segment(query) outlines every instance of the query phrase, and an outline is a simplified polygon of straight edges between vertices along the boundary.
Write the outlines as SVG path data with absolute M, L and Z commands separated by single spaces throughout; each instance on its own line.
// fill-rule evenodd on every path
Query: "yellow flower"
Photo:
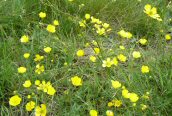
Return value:
M 120 100 L 112 100 L 112 102 L 113 102 L 115 107 L 120 107 L 122 105 L 122 101 Z
M 91 23 L 96 23 L 97 19 L 92 16 L 91 19 Z
M 145 5 L 144 9 L 144 13 L 145 13 L 152 18 L 158 20 L 158 21 L 162 21 L 162 20 L 159 14 L 157 14 L 157 9 L 156 8 L 151 6 L 152 5 L 149 4 Z
M 80 57 L 84 56 L 84 50 L 81 50 L 81 49 L 76 52 L 78 53 L 76 53 L 78 57 Z
M 101 35 L 105 35 L 105 30 L 106 32 L 105 28 L 98 28 L 96 32 L 97 32 L 97 34 Z
M 113 63 L 110 58 L 105 59 L 107 60 L 103 60 L 102 68 L 103 67 L 111 67 Z
M 46 105 L 45 104 L 41 104 L 41 108 L 40 106 L 36 106 L 35 112 L 35 116 L 46 116 L 47 110 L 46 109 Z
M 23 35 L 20 40 L 22 43 L 26 43 L 29 42 L 29 37 L 27 35 Z
M 132 34 L 129 32 L 127 32 L 123 30 L 122 30 L 118 32 L 119 35 L 124 38 L 128 38 L 128 39 L 132 38 Z
M 19 105 L 22 99 L 17 95 L 15 95 L 11 97 L 9 101 L 9 103 L 11 106 L 15 106 Z
M 132 106 L 135 107 L 136 105 L 136 103 L 133 103 Z
M 113 65 L 117 66 L 118 65 L 118 61 L 116 57 L 115 56 L 112 60 Z
M 30 57 L 30 53 L 26 53 L 22 56 L 26 59 L 28 59 Z
M 31 95 L 28 95 L 27 98 L 30 99 L 31 97 Z
M 40 85 L 40 80 L 36 80 L 35 83 L 35 85 L 38 85 L 36 86 Z
M 25 88 L 28 88 L 32 85 L 30 80 L 26 80 L 23 85 Z
M 34 61 L 40 61 L 45 58 L 43 57 L 45 56 L 42 56 L 38 54 L 36 54 L 35 57 Z
M 76 76 L 75 76 L 71 78 L 72 84 L 75 86 L 81 86 L 82 84 L 82 79 L 80 77 Z
M 149 71 L 150 71 L 148 66 L 143 65 L 141 68 L 141 72 L 144 73 L 149 73 Z
M 36 70 L 34 71 L 38 74 L 42 74 L 40 73 L 44 72 L 44 66 L 42 65 L 41 67 L 38 63 L 38 65 L 36 65 Z
M 113 102 L 108 102 L 108 107 L 112 107 L 114 105 Z
M 114 116 L 114 115 L 113 111 L 109 110 L 106 111 L 106 116 Z
M 100 49 L 98 48 L 94 48 L 94 52 L 97 54 L 101 53 L 100 52 Z
M 89 20 L 91 16 L 89 15 L 91 14 L 85 14 L 85 19 L 88 20 Z
M 110 25 L 106 23 L 103 23 L 102 25 L 105 29 L 109 28 Z
M 52 95 L 54 95 L 56 91 L 53 86 L 52 88 L 52 85 L 49 85 L 48 88 L 47 94 Z
M 51 33 L 55 33 L 56 31 L 56 29 L 54 25 L 49 24 L 46 29 L 47 29 L 47 31 Z
M 37 88 L 38 90 L 42 90 L 44 92 L 50 95 L 54 95 L 56 93 L 56 91 L 54 88 L 51 84 L 50 82 L 48 82 L 47 83 L 45 81 L 42 81 L 42 83 L 39 83 L 37 84 L 38 87 Z M 36 82 L 36 81 L 35 81 Z M 35 84 L 36 84 L 36 83 Z M 39 85 L 38 85 L 39 84 Z
M 57 26 L 59 25 L 59 21 L 58 20 L 54 20 L 53 23 L 56 27 Z
M 86 26 L 86 22 L 87 21 L 83 20 L 79 22 L 80 27 L 81 27 L 85 28 Z
M 91 44 L 87 43 L 86 42 L 85 47 L 89 47 L 90 45 Z
M 45 49 L 44 47 L 44 51 L 47 53 L 50 53 L 52 49 L 53 48 L 47 47 Z
M 90 116 L 98 116 L 98 112 L 95 110 L 90 110 Z
M 123 89 L 122 92 L 122 96 L 125 98 L 129 98 L 130 96 L 130 94 L 128 90 L 127 89 Z
M 139 98 L 137 94 L 133 93 L 130 93 L 129 98 L 131 102 L 137 102 Z
M 96 57 L 94 56 L 90 56 L 90 61 L 95 62 L 96 62 Z
M 39 17 L 43 19 L 44 18 L 46 17 L 46 13 L 42 12 L 40 12 L 39 15 Z
M 69 64 L 66 62 L 64 62 L 64 66 L 67 66 Z
M 118 47 L 122 50 L 126 49 L 125 48 L 125 47 L 121 45 L 121 46 Z
M 125 56 L 122 54 L 121 54 L 117 56 L 118 60 L 122 62 L 126 62 L 127 59 L 126 56 Z
M 18 69 L 18 73 L 22 73 L 21 74 L 26 72 L 27 69 L 24 67 L 19 67 Z
M 52 85 L 51 84 L 50 82 L 45 83 L 47 82 L 43 81 L 42 82 L 42 83 L 38 85 L 37 89 L 40 90 L 45 91 L 43 92 L 47 92 L 48 91 L 48 87 Z
M 116 89 L 116 88 L 120 88 L 121 87 L 121 83 L 119 81 L 115 81 L 111 80 L 112 86 L 113 87 Z
M 135 57 L 136 59 L 141 57 L 141 55 L 139 51 L 134 51 L 132 54 L 134 59 Z
M 27 103 L 26 106 L 25 106 L 27 111 L 32 111 L 35 107 L 35 102 L 33 101 L 31 101 Z
M 165 37 L 166 40 L 171 40 L 171 35 L 170 34 L 166 34 Z
M 146 45 L 147 44 L 147 40 L 143 38 L 144 39 L 140 39 L 139 42 L 141 45 Z

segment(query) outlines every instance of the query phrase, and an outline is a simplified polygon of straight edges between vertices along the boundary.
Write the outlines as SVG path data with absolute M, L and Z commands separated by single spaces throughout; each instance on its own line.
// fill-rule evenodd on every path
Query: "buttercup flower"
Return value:
M 39 15 L 39 17 L 43 19 L 44 18 L 46 17 L 46 13 L 44 12 L 40 12 Z
M 78 57 L 80 57 L 84 56 L 84 50 L 81 50 L 81 49 L 76 52 L 78 53 L 76 53 Z
M 23 85 L 25 88 L 29 88 L 31 85 L 31 81 L 30 80 L 26 80 Z
M 36 68 L 35 73 L 40 74 L 43 72 L 44 72 L 44 66 L 39 64 L 35 66 L 37 67 Z
M 88 20 L 89 20 L 91 16 L 89 15 L 91 14 L 85 14 L 85 19 Z
M 130 94 L 128 90 L 127 89 L 123 89 L 122 92 L 122 96 L 125 98 L 129 98 L 130 96 Z
M 127 59 L 126 56 L 125 56 L 122 54 L 121 54 L 117 56 L 118 60 L 122 62 L 126 62 Z
M 95 110 L 90 110 L 90 116 L 98 116 L 98 112 Z
M 102 25 L 105 29 L 109 28 L 110 25 L 106 23 L 103 23 Z
M 26 53 L 22 56 L 26 59 L 28 59 L 30 57 L 30 53 Z
M 114 115 L 113 111 L 109 110 L 106 111 L 106 116 L 114 116 Z
M 112 100 L 114 106 L 116 107 L 120 107 L 122 105 L 122 101 L 120 100 Z
M 115 56 L 112 60 L 113 65 L 117 66 L 118 65 L 118 61 L 116 57 Z
M 122 105 L 122 101 L 121 100 L 117 100 L 115 99 L 110 102 L 108 104 L 109 107 L 115 106 L 116 107 L 120 107 Z
M 166 34 L 165 37 L 166 40 L 171 40 L 171 35 L 170 34 Z
M 27 35 L 23 35 L 20 40 L 22 43 L 28 43 L 29 41 L 29 37 Z
M 106 30 L 104 29 L 106 28 L 98 28 L 96 32 L 97 32 L 97 34 L 101 35 L 105 35 Z
M 46 116 L 47 111 L 46 106 L 45 104 L 41 104 L 41 108 L 40 106 L 36 106 L 35 111 L 35 116 Z
M 35 107 L 35 102 L 33 101 L 31 101 L 27 103 L 26 106 L 25 106 L 27 111 L 32 111 Z
M 24 67 L 19 67 L 18 69 L 18 73 L 22 73 L 21 74 L 25 73 L 27 69 Z
M 82 79 L 80 77 L 76 76 L 75 76 L 71 78 L 72 84 L 75 86 L 81 86 L 82 84 Z
M 96 62 L 96 57 L 94 56 L 90 56 L 90 61 L 95 62 Z
M 144 9 L 144 13 L 145 13 L 152 18 L 158 20 L 158 21 L 162 21 L 162 20 L 159 14 L 157 14 L 157 9 L 156 8 L 151 6 L 152 5 L 149 4 L 145 5 Z
M 146 45 L 147 44 L 147 40 L 143 38 L 144 39 L 140 39 L 139 42 L 141 45 Z
M 9 101 L 9 103 L 11 106 L 15 106 L 19 105 L 22 100 L 18 95 L 15 95 L 11 97 Z
M 100 49 L 98 48 L 94 48 L 94 52 L 97 54 L 101 53 L 100 52 Z
M 59 21 L 58 20 L 54 20 L 53 23 L 56 27 L 57 26 L 59 25 Z
M 81 27 L 85 28 L 86 26 L 86 22 L 87 21 L 83 20 L 79 22 L 80 27 Z
M 45 58 L 43 57 L 45 56 L 42 56 L 38 54 L 36 54 L 35 57 L 34 61 L 40 61 Z
M 40 80 L 36 80 L 35 83 L 35 85 L 38 85 L 36 86 L 40 85 Z
M 56 89 L 55 91 L 54 87 L 51 86 L 53 85 L 49 85 L 48 88 L 47 94 L 52 95 L 54 95 L 56 93 Z
M 137 59 L 141 57 L 141 55 L 139 51 L 135 51 L 133 53 L 132 52 L 133 58 Z
M 112 86 L 112 87 L 116 89 L 116 88 L 120 88 L 121 87 L 121 83 L 119 81 L 115 81 L 111 80 Z
M 128 38 L 128 39 L 132 38 L 132 34 L 129 32 L 127 32 L 123 30 L 122 30 L 118 32 L 119 35 L 124 38 Z
M 46 29 L 47 29 L 47 31 L 51 33 L 55 33 L 56 31 L 56 29 L 54 25 L 49 24 Z
M 103 60 L 102 68 L 103 67 L 111 67 L 113 63 L 110 58 L 105 59 L 107 60 Z
M 47 53 L 50 53 L 52 49 L 53 48 L 47 47 L 45 49 L 44 47 L 44 51 Z
M 30 99 L 31 97 L 31 95 L 28 95 L 27 98 Z
M 143 65 L 141 68 L 141 72 L 144 73 L 149 73 L 149 71 L 150 71 L 148 66 Z
M 36 84 L 36 80 L 35 83 L 35 85 L 39 86 L 37 88 L 38 90 L 42 90 L 44 92 L 50 95 L 54 95 L 56 92 L 56 91 L 50 82 L 47 82 L 47 83 L 44 81 L 41 82 L 43 83 L 39 83 L 38 79 Z
M 137 102 L 139 98 L 137 94 L 133 93 L 130 93 L 129 98 L 131 102 Z

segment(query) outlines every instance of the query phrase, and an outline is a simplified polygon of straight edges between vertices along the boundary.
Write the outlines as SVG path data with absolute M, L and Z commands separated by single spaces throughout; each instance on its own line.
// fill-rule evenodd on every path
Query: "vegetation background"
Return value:
M 48 115 L 53 116 L 82 116 L 89 115 L 89 110 L 93 108 L 98 110 L 100 115 L 105 115 L 105 113 L 108 108 L 107 103 L 112 100 L 115 92 L 111 87 L 110 79 L 117 79 L 124 83 L 127 88 L 141 95 L 148 91 L 150 92 L 150 100 L 143 102 L 148 105 L 148 109 L 144 111 L 125 105 L 120 108 L 112 108 L 112 109 L 116 115 L 172 115 L 172 43 L 165 40 L 164 35 L 172 32 L 172 5 L 171 1 L 167 0 L 91 0 L 74 0 L 72 3 L 67 0 L 0 0 L 0 110 L 1 116 L 19 116 L 34 115 L 34 113 L 26 113 L 24 105 L 27 102 L 25 101 L 18 107 L 11 107 L 8 102 L 10 97 L 13 95 L 13 91 L 17 91 L 21 94 L 25 94 L 27 93 L 22 86 L 23 82 L 28 78 L 34 81 L 35 79 L 50 80 L 57 90 L 57 94 L 53 97 L 46 97 L 42 96 L 40 100 L 45 101 L 48 105 Z M 77 59 L 75 55 L 77 50 L 92 40 L 96 40 L 101 47 L 101 54 L 103 58 L 111 55 L 106 52 L 107 48 L 107 44 L 113 47 L 115 54 L 119 53 L 118 46 L 123 43 L 127 49 L 123 52 L 129 56 L 130 56 L 133 49 L 140 50 L 143 55 L 142 59 L 136 62 L 129 57 L 129 61 L 125 64 L 120 65 L 117 69 L 105 69 L 101 67 L 101 62 L 94 64 L 84 61 L 80 61 L 76 66 Z M 114 33 L 117 33 L 120 29 L 125 29 L 131 32 L 136 37 L 130 42 L 121 40 L 116 34 L 111 34 L 108 38 L 96 36 L 89 31 L 81 29 L 78 23 L 84 16 L 87 12 L 88 13 L 97 18 L 110 24 Z M 45 66 L 46 70 L 44 74 L 38 76 L 34 75 L 32 71 L 23 76 L 19 75 L 17 71 L 18 66 L 25 64 L 29 70 L 34 70 L 35 63 L 31 60 L 35 57 L 32 55 L 30 60 L 26 61 L 23 57 L 24 52 L 30 51 L 32 54 L 43 53 L 39 51 L 45 46 L 50 46 L 53 48 L 53 52 L 46 60 Z M 46 12 L 47 17 L 43 22 L 47 24 L 51 23 L 54 19 L 58 19 L 60 24 L 55 34 L 51 34 L 47 33 L 43 26 L 40 26 L 42 22 L 38 15 L 41 11 Z M 143 9 L 146 4 L 150 4 L 158 8 L 158 12 L 163 19 L 162 23 L 150 18 L 144 14 Z M 79 88 L 74 88 L 69 80 L 74 75 L 79 75 L 84 78 L 84 85 Z M 19 40 L 22 35 L 27 34 L 32 38 L 32 42 L 27 46 L 22 45 Z M 146 37 L 150 43 L 145 47 L 141 47 L 135 42 L 142 37 Z M 141 74 L 140 69 L 143 63 L 149 65 L 151 70 L 148 75 Z M 64 62 L 68 62 L 69 66 L 63 66 Z M 67 94 L 63 94 L 66 89 L 69 93 Z M 51 63 L 52 58 L 55 62 Z M 163 29 L 163 33 L 159 31 Z M 84 4 L 83 8 L 81 4 Z

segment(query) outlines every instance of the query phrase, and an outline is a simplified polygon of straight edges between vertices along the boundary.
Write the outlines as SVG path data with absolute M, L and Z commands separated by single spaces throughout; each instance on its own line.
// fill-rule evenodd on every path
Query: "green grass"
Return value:
M 172 32 L 172 22 L 168 21 L 172 17 L 171 4 L 168 5 L 168 0 L 143 0 L 139 2 L 136 0 L 116 0 L 116 3 L 112 0 L 75 0 L 71 3 L 66 0 L 21 0 L 1 0 L 0 3 L 0 85 L 0 115 L 5 116 L 33 116 L 35 111 L 27 112 L 25 106 L 28 101 L 27 96 L 33 92 L 36 94 L 32 99 L 39 105 L 44 102 L 47 106 L 47 116 L 88 116 L 91 109 L 96 109 L 100 116 L 105 116 L 107 110 L 112 110 L 115 115 L 123 116 L 138 115 L 156 115 L 169 116 L 172 112 L 172 86 L 172 55 L 172 42 L 164 39 L 165 34 Z M 97 18 L 111 25 L 112 33 L 106 36 L 98 36 L 88 25 L 87 29 L 81 28 L 78 23 L 83 19 L 86 12 Z M 36 79 L 50 81 L 56 90 L 55 96 L 50 96 L 42 92 L 38 92 L 34 87 L 27 89 L 22 85 L 26 79 L 31 79 L 33 86 Z M 138 94 L 140 99 L 137 103 L 136 107 L 133 107 L 131 102 L 127 99 L 123 98 L 121 94 L 121 90 L 112 88 L 111 80 L 117 80 L 123 84 L 129 91 Z M 84 49 L 90 56 L 93 46 L 86 48 L 85 45 L 88 41 L 90 44 L 93 40 L 97 41 L 99 47 L 101 51 L 97 58 L 97 62 L 92 64 L 87 55 L 79 59 L 76 55 L 77 50 Z M 119 62 L 118 67 L 102 68 L 102 61 L 109 57 L 115 57 L 121 53 L 127 56 L 127 62 L 123 63 Z M 159 22 L 149 17 L 143 12 L 144 6 L 148 3 L 158 8 L 158 12 L 163 19 L 163 22 Z M 35 67 L 37 63 L 34 62 L 35 54 L 44 55 L 44 60 L 40 62 L 45 66 L 45 72 L 39 75 L 35 74 Z M 57 28 L 55 35 L 46 31 L 46 25 L 52 23 L 53 19 L 58 19 L 60 24 Z M 23 98 L 21 104 L 15 107 L 9 105 L 9 98 L 17 93 Z M 116 33 L 122 29 L 129 31 L 135 36 L 130 40 L 126 40 L 118 36 Z M 76 87 L 71 84 L 70 78 L 77 75 L 83 79 L 83 86 Z M 107 103 L 116 98 L 122 100 L 123 104 L 119 109 L 114 107 L 108 108 Z M 29 35 L 31 41 L 27 44 L 22 44 L 20 41 L 21 36 L 25 34 Z M 145 36 L 148 40 L 148 45 L 144 46 L 139 45 L 136 41 Z M 141 73 L 141 65 L 148 65 L 150 68 L 150 73 L 146 74 Z M 135 50 L 141 52 L 142 56 L 140 59 L 133 59 L 132 54 Z M 17 67 L 24 66 L 28 69 L 25 74 L 18 74 Z M 38 15 L 42 11 L 47 12 L 47 18 L 41 20 Z M 46 54 L 43 50 L 44 46 L 50 46 L 52 50 L 50 54 Z M 148 101 L 140 97 L 150 91 L 150 97 Z M 30 58 L 26 60 L 22 55 L 27 52 L 31 53 Z M 140 103 L 148 106 L 147 110 L 141 111 Z M 118 49 L 120 45 L 124 45 L 127 49 L 123 50 Z M 82 9 L 78 7 L 82 4 L 86 4 Z M 162 28 L 165 32 L 159 32 Z M 67 62 L 67 67 L 63 64 Z M 69 94 L 64 94 L 67 90 Z

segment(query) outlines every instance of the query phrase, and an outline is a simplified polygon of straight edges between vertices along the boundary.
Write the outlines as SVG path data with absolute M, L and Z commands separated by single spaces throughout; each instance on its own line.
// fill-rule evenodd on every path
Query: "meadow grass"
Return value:
M 105 116 L 107 110 L 113 111 L 115 115 L 127 116 L 138 115 L 138 116 L 147 115 L 167 116 L 172 114 L 172 61 L 172 42 L 165 39 L 165 35 L 172 32 L 172 24 L 171 20 L 172 14 L 172 3 L 167 0 L 141 0 L 141 2 L 138 0 L 74 0 L 72 3 L 67 0 L 1 0 L 0 3 L 0 87 L 0 102 L 1 116 L 24 116 L 35 115 L 35 110 L 28 112 L 25 107 L 26 103 L 33 99 L 38 107 L 42 103 L 47 105 L 47 116 L 88 116 L 91 109 L 96 110 L 100 116 Z M 84 17 L 86 13 L 99 19 L 103 22 L 109 23 L 112 30 L 109 34 L 102 36 L 98 35 L 92 28 L 91 24 L 86 24 L 86 28 L 79 27 L 79 23 Z M 111 80 L 115 80 L 120 82 L 124 86 L 131 92 L 135 93 L 140 97 L 135 107 L 129 100 L 124 98 L 121 94 L 122 88 L 116 89 L 112 87 Z M 57 92 L 52 97 L 41 91 L 36 90 L 34 84 L 35 80 L 41 80 L 50 81 Z M 108 57 L 112 58 L 120 54 L 124 54 L 127 58 L 127 62 L 118 62 L 118 66 L 102 67 L 102 63 Z M 164 21 L 160 22 L 146 15 L 143 11 L 146 4 L 150 4 L 156 7 L 158 12 Z M 44 59 L 39 63 L 44 65 L 45 71 L 39 75 L 35 73 L 35 68 L 38 63 L 33 61 L 36 54 L 44 55 Z M 56 19 L 60 22 L 55 33 L 48 33 L 45 27 Z M 16 107 L 10 105 L 9 100 L 12 96 L 17 94 L 22 98 L 22 102 Z M 134 35 L 132 39 L 124 39 L 116 33 L 123 29 L 130 32 Z M 71 78 L 76 75 L 82 78 L 82 86 L 77 87 L 71 83 Z M 122 105 L 119 107 L 109 107 L 108 103 L 114 99 L 122 100 Z M 31 41 L 27 44 L 20 43 L 20 38 L 24 35 L 28 35 Z M 150 72 L 146 74 L 141 73 L 141 67 L 144 65 L 149 66 Z M 144 37 L 148 40 L 148 44 L 145 46 L 138 44 L 139 39 Z M 23 74 L 18 74 L 17 69 L 21 66 L 27 67 L 27 72 Z M 132 55 L 133 51 L 139 51 L 141 54 L 141 58 L 135 60 Z M 32 88 L 24 88 L 23 83 L 29 79 L 32 83 Z M 83 57 L 78 57 L 76 54 L 79 49 L 84 50 L 85 54 Z M 89 55 L 95 55 L 97 59 L 95 63 L 89 60 Z M 45 11 L 47 15 L 45 19 L 41 19 L 38 14 Z M 51 47 L 52 51 L 47 55 L 44 51 L 44 47 Z M 28 51 L 31 55 L 29 59 L 25 59 L 22 55 Z M 97 55 L 94 54 L 94 47 L 100 48 L 100 53 Z M 148 99 L 146 99 L 142 96 L 149 92 Z M 141 104 L 145 104 L 147 108 L 143 111 Z M 125 46 L 125 51 L 119 48 L 120 45 Z M 28 94 L 32 94 L 32 99 L 27 99 Z M 88 47 L 85 47 L 86 42 L 92 45 Z M 93 39 L 99 45 L 93 45 Z

